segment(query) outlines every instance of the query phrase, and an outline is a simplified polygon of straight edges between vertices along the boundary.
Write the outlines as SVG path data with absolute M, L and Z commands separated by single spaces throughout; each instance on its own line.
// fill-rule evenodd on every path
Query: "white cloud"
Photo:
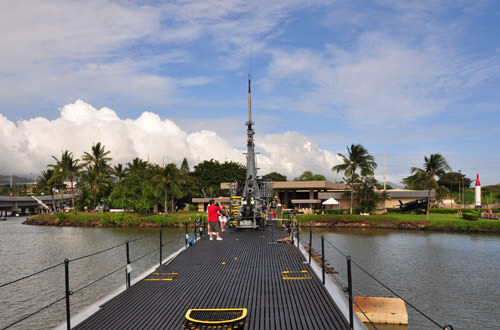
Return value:
M 60 111 L 60 117 L 53 120 L 49 120 L 41 117 L 19 121 L 15 124 L 0 114 L 0 154 L 10 156 L 0 158 L 0 173 L 6 174 L 13 173 L 23 174 L 39 172 L 54 161 L 51 156 L 59 157 L 63 150 L 70 150 L 77 159 L 94 144 L 100 142 L 110 151 L 114 163 L 126 163 L 137 157 L 159 164 L 173 162 L 179 165 L 186 156 L 191 167 L 204 160 L 214 159 L 222 162 L 228 160 L 246 164 L 244 149 L 223 138 L 216 131 L 202 130 L 189 133 L 183 130 L 169 119 L 161 119 L 156 113 L 144 112 L 136 119 L 120 119 L 114 110 L 105 107 L 98 109 L 80 99 L 74 103 L 64 106 Z M 257 139 L 257 147 L 261 153 L 257 158 L 261 175 L 274 171 L 284 174 L 291 178 L 299 175 L 305 170 L 328 175 L 336 160 L 335 155 L 311 143 L 306 137 L 294 132 L 287 132 L 280 135 L 272 135 L 262 136 Z M 242 137 L 246 134 L 243 128 L 241 132 Z
M 291 89 L 285 89 L 288 93 L 287 108 L 325 116 L 346 117 L 360 125 L 392 127 L 400 126 L 406 121 L 411 121 L 445 111 L 450 104 L 468 95 L 469 89 L 477 86 L 494 76 L 498 76 L 500 59 L 498 56 L 476 61 L 468 61 L 457 58 L 449 51 L 436 46 L 413 46 L 379 33 L 367 33 L 360 36 L 355 49 L 345 49 L 335 45 L 328 45 L 320 52 L 307 49 L 298 49 L 292 52 L 275 50 L 268 71 L 268 76 L 263 84 L 268 92 L 276 93 L 275 86 L 286 84 Z M 280 98 L 272 94 L 275 100 Z

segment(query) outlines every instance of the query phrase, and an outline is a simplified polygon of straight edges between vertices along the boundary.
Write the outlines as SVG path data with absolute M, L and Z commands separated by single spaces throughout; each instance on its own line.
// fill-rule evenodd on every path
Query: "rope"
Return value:
M 353 260 L 351 259 L 352 263 L 358 267 L 360 269 L 366 274 L 378 283 L 389 291 L 396 296 L 401 299 L 416 311 L 433 323 L 440 328 L 443 329 L 443 326 L 442 326 L 424 313 L 412 304 L 406 300 L 401 296 L 395 292 L 372 275 L 357 263 Z
M 131 263 L 133 263 L 153 253 L 157 251 L 157 249 L 154 249 L 144 255 L 138 258 L 131 261 Z
M 72 259 L 69 259 L 70 262 L 75 261 L 76 261 L 93 256 L 114 249 L 123 245 L 127 243 L 125 242 L 112 247 L 108 248 L 104 250 L 93 253 L 83 256 Z
M 131 240 L 129 240 L 129 242 L 133 242 L 141 240 L 157 234 L 158 233 L 150 233 L 152 234 L 145 235 L 141 237 Z
M 84 289 L 85 289 L 103 279 L 125 268 L 126 268 L 126 266 L 122 266 L 117 269 L 111 272 L 106 275 L 105 275 L 90 283 L 76 290 L 71 292 L 71 295 L 75 294 Z
M 378 329 L 376 326 L 366 314 L 360 307 L 356 302 L 354 299 L 354 297 L 351 297 L 351 298 L 353 302 L 358 308 L 361 312 L 366 318 L 370 324 L 375 330 L 379 330 Z
M 391 289 L 376 278 L 351 258 L 351 262 L 355 265 L 371 278 L 394 295 L 402 300 L 420 314 L 426 318 L 437 326 L 442 329 L 447 327 L 440 326 L 441 325 L 428 316 L 423 312 Z M 325 239 L 326 242 L 333 248 L 343 256 L 347 258 L 347 255 L 344 253 L 334 245 L 332 243 Z
M 44 272 L 64 264 L 64 262 L 62 262 L 57 264 L 31 274 L 20 278 L 0 285 L 0 288 L 4 287 L 19 281 L 26 279 Z
M 48 308 L 61 301 L 65 299 L 67 297 L 63 297 L 51 303 L 32 313 L 27 315 L 11 324 L 1 329 L 2 330 L 8 329 L 9 328 L 19 323 L 36 314 Z
M 347 255 L 344 253 L 330 242 L 326 239 L 325 240 L 327 243 L 328 244 L 333 248 L 344 257 L 347 258 Z

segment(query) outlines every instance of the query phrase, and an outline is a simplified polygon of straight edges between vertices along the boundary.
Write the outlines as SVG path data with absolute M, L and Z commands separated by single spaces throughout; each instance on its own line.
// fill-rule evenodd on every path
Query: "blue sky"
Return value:
M 292 178 L 309 169 L 338 181 L 342 176 L 329 170 L 350 144 L 363 144 L 378 162 L 377 179 L 383 181 L 383 161 L 385 153 L 387 181 L 399 183 L 412 166 L 423 166 L 424 156 L 441 152 L 454 170 L 460 170 L 473 179 L 478 171 L 483 185 L 500 183 L 500 155 L 498 145 L 500 113 L 500 3 L 496 1 L 406 1 L 390 0 L 368 1 L 122 1 L 50 1 L 3 1 L 0 5 L 0 120 L 1 154 L 13 156 L 0 159 L 0 173 L 18 172 L 37 173 L 50 161 L 50 156 L 68 148 L 78 155 L 100 140 L 110 149 L 116 161 L 125 162 L 136 156 L 159 162 L 179 162 L 186 156 L 192 165 L 204 159 L 232 160 L 244 162 L 241 153 L 245 148 L 245 122 L 247 118 L 247 77 L 252 57 L 252 101 L 261 174 L 276 170 Z

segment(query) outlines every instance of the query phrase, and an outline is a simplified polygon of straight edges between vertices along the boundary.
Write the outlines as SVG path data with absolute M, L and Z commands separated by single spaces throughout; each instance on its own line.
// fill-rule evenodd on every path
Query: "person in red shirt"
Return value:
M 208 224 L 209 240 L 213 240 L 212 234 L 213 236 L 214 232 L 217 238 L 217 240 L 222 240 L 219 233 L 220 230 L 219 225 L 219 215 L 221 215 L 220 210 L 220 206 L 219 208 L 218 204 L 214 204 L 214 200 L 212 198 L 209 202 L 209 205 L 207 209 L 208 213 Z

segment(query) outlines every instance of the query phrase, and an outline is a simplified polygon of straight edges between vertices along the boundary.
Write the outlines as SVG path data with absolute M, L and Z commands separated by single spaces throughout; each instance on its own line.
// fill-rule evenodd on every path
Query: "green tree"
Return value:
M 343 163 L 332 167 L 332 170 L 337 172 L 344 171 L 344 181 L 350 189 L 350 214 L 352 214 L 353 203 L 354 199 L 355 186 L 358 181 L 360 176 L 372 176 L 377 166 L 372 155 L 370 155 L 366 149 L 362 145 L 358 144 L 356 145 L 352 144 L 351 147 L 347 146 L 347 155 L 344 155 L 338 152 L 338 156 L 342 159 Z
M 159 172 L 161 185 L 164 195 L 164 210 L 167 215 L 168 213 L 168 203 L 167 205 L 168 198 L 168 194 L 170 191 L 172 203 L 172 209 L 173 211 L 174 197 L 176 196 L 180 196 L 181 194 L 180 186 L 182 182 L 182 176 L 179 170 L 174 163 L 168 163 L 165 167 L 161 168 Z
M 83 176 L 84 180 L 89 184 L 92 195 L 92 205 L 94 211 L 97 203 L 97 197 L 101 186 L 107 186 L 109 183 L 109 177 L 111 170 L 109 163 L 112 159 L 109 157 L 110 151 L 106 151 L 104 146 L 99 142 L 92 146 L 91 152 L 84 152 L 82 159 L 87 167 L 86 171 L 87 175 Z
M 73 184 L 74 180 L 79 174 L 79 172 L 82 167 L 78 159 L 73 159 L 73 153 L 66 150 L 63 151 L 60 159 L 58 159 L 54 156 L 51 157 L 56 161 L 56 164 L 49 165 L 49 167 L 53 168 L 56 174 L 63 182 L 66 177 L 70 180 L 71 193 L 72 197 L 72 201 L 73 213 L 76 214 L 74 195 L 74 188 Z
M 121 182 L 126 175 L 127 173 L 127 169 L 123 167 L 123 165 L 124 164 L 120 163 L 115 166 L 114 166 L 112 170 L 112 174 L 118 179 L 118 182 Z
M 281 174 L 277 172 L 272 172 L 263 176 L 263 178 L 274 182 L 287 181 L 287 177 L 286 176 Z
M 314 174 L 310 171 L 304 171 L 299 177 L 295 178 L 294 177 L 294 181 L 326 181 L 326 177 L 320 174 Z
M 196 165 L 191 173 L 194 178 L 196 179 L 199 186 L 205 193 L 209 193 L 210 197 L 218 196 L 223 194 L 220 185 L 223 182 L 233 182 L 236 180 L 244 180 L 246 176 L 246 168 L 242 165 L 236 162 L 228 161 L 221 163 L 212 159 L 209 161 L 204 161 Z
M 144 213 L 148 212 L 160 203 L 160 197 L 161 195 L 158 182 L 158 176 L 155 167 L 150 164 L 149 163 L 136 158 L 135 164 L 140 166 L 129 166 L 130 170 L 125 178 L 114 186 L 109 197 L 112 207 L 134 210 L 140 213 Z
M 54 193 L 54 189 L 55 191 L 57 184 L 58 186 L 57 179 L 54 169 L 48 169 L 42 171 L 38 181 L 37 185 L 40 190 L 44 192 L 48 192 L 51 196 L 52 206 L 52 211 L 54 212 L 56 208 L 55 206 Z
M 184 158 L 181 165 L 180 170 L 186 173 L 189 173 L 190 171 L 190 170 L 187 159 L 185 158 Z
M 429 158 L 425 156 L 424 159 L 424 164 L 423 168 L 412 167 L 411 172 L 413 175 L 412 179 L 422 184 L 423 183 L 428 191 L 428 201 L 426 211 L 426 219 L 429 220 L 429 214 L 430 196 L 432 188 L 436 189 L 439 187 L 436 176 L 440 177 L 446 173 L 446 171 L 451 171 L 451 168 L 448 164 L 446 160 L 441 154 L 437 153 L 438 154 L 431 154 Z
M 445 187 L 449 188 L 450 192 L 453 193 L 458 193 L 459 189 L 459 185 L 461 186 L 463 182 L 463 184 L 465 188 L 469 188 L 471 186 L 472 180 L 459 171 L 460 172 L 448 172 L 441 175 L 438 180 L 438 184 L 441 186 L 445 186 Z

